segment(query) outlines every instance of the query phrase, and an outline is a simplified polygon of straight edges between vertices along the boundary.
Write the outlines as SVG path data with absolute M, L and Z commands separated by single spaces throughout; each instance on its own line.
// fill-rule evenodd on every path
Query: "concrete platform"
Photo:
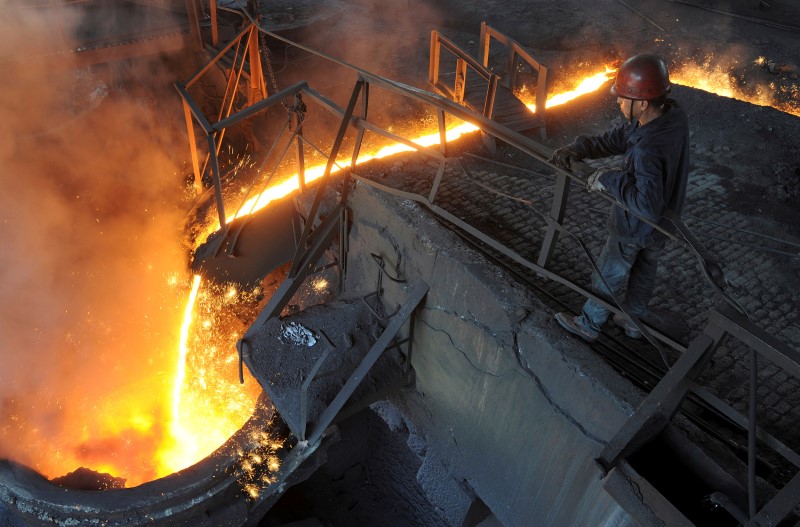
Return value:
M 295 434 L 302 439 L 312 432 L 313 426 L 334 399 L 383 332 L 385 322 L 376 316 L 361 297 L 312 306 L 288 317 L 268 319 L 248 341 L 244 358 L 246 365 L 264 389 L 284 420 Z M 387 350 L 364 378 L 351 397 L 355 403 L 406 377 L 406 370 L 401 364 L 396 350 Z

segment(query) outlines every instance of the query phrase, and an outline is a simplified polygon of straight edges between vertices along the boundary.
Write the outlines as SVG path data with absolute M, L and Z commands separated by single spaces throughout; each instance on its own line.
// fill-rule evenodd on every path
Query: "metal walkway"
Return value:
M 300 189 L 305 189 L 304 148 L 330 154 L 293 259 L 289 276 L 251 329 L 277 316 L 332 239 L 333 231 L 346 224 L 337 209 L 320 222 L 320 202 L 336 165 L 342 177 L 339 209 L 347 204 L 347 190 L 354 179 L 421 204 L 442 220 L 465 234 L 552 299 L 558 311 L 566 304 L 576 311 L 585 298 L 595 298 L 617 313 L 625 310 L 617 300 L 598 297 L 589 286 L 589 277 L 605 235 L 605 216 L 613 198 L 603 193 L 588 193 L 583 189 L 584 177 L 594 167 L 580 166 L 575 174 L 554 169 L 545 162 L 552 150 L 446 98 L 360 70 L 346 109 L 340 107 L 302 81 L 213 123 L 204 115 L 186 90 L 178 86 L 187 108 L 187 120 L 195 119 L 206 134 L 210 153 L 216 151 L 216 138 L 228 127 L 283 103 L 296 125 L 283 152 L 284 157 L 293 141 Z M 682 235 L 668 234 L 672 241 L 661 269 L 682 269 L 680 280 L 662 274 L 656 301 L 672 309 L 656 320 L 635 321 L 650 343 L 628 341 L 613 326 L 597 344 L 608 348 L 616 366 L 655 394 L 672 393 L 669 408 L 674 411 L 684 403 L 698 403 L 732 429 L 720 435 L 735 450 L 747 449 L 748 482 L 755 480 L 756 456 L 762 455 L 777 468 L 770 482 L 787 490 L 778 492 L 763 511 L 753 505 L 754 491 L 750 493 L 749 519 L 757 522 L 779 520 L 796 508 L 797 469 L 800 465 L 800 433 L 795 425 L 799 413 L 791 402 L 781 407 L 771 396 L 779 391 L 790 396 L 798 393 L 800 356 L 793 348 L 800 339 L 785 326 L 794 305 L 771 290 L 752 289 L 751 296 L 764 300 L 775 294 L 777 311 L 755 310 L 751 321 L 743 314 L 753 301 L 737 293 L 740 303 L 733 299 L 710 255 L 676 217 Z M 426 106 L 438 117 L 440 136 L 444 138 L 445 116 L 473 124 L 486 136 L 522 153 L 529 160 L 520 168 L 507 167 L 474 154 L 482 149 L 480 140 L 422 148 L 368 119 L 369 104 L 378 89 Z M 365 131 L 414 147 L 418 151 L 355 168 Z M 302 132 L 305 117 L 321 108 L 341 118 L 337 134 L 329 149 L 313 143 Z M 625 443 L 625 438 L 641 437 L 650 420 L 635 416 L 613 444 Z M 712 174 L 694 174 L 692 191 L 716 199 Z M 217 158 L 211 156 L 221 227 L 227 230 Z M 337 162 L 347 134 L 355 134 L 352 162 Z M 624 455 L 615 455 L 600 462 L 608 470 L 625 461 Z M 783 342 L 758 326 L 762 321 L 790 338 Z M 697 383 L 691 390 L 669 391 L 677 376 L 679 383 Z M 739 219 L 733 211 L 722 223 L 735 225 Z M 740 255 L 743 266 L 763 260 Z M 703 334 L 712 334 L 713 346 L 703 346 Z M 689 217 L 703 219 L 703 210 L 689 210 Z M 660 424 L 668 422 L 673 413 L 660 414 Z M 769 359 L 770 363 L 758 366 L 758 354 Z M 346 262 L 346 244 L 341 246 L 340 260 Z M 718 252 L 728 270 L 728 254 Z M 401 159 L 403 170 L 390 170 Z M 647 415 L 648 405 L 643 405 L 638 415 Z M 674 368 L 664 378 L 665 364 Z M 690 351 L 704 355 L 700 361 Z M 690 367 L 678 367 L 691 359 Z M 631 363 L 638 373 L 626 369 Z
M 483 55 L 479 59 L 475 59 L 453 42 L 436 31 L 431 32 L 429 76 L 428 83 L 438 93 L 455 101 L 515 132 L 539 130 L 542 139 L 546 138 L 545 104 L 547 99 L 548 68 L 538 61 L 519 43 L 483 22 L 481 26 L 479 49 Z M 518 74 L 523 65 L 532 71 L 536 78 L 535 97 L 537 110 L 533 111 L 516 96 Z M 504 57 L 506 63 L 490 69 L 490 48 L 493 41 L 499 42 L 507 52 Z M 453 72 L 441 73 L 446 64 L 452 67 Z M 492 141 L 490 148 L 493 152 L 496 146 Z M 455 64 L 450 63 L 455 59 Z

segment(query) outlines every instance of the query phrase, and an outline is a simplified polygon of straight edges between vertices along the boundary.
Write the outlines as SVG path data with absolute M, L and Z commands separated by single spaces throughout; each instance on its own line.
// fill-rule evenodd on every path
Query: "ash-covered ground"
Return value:
M 728 72 L 743 91 L 766 90 L 778 104 L 800 108 L 798 69 L 800 65 L 800 4 L 791 0 L 769 0 L 769 9 L 754 0 L 693 0 L 700 8 L 669 0 L 520 1 L 480 0 L 423 2 L 419 0 L 351 0 L 340 2 L 338 14 L 315 26 L 312 34 L 296 30 L 290 35 L 313 48 L 373 72 L 420 87 L 426 87 L 430 31 L 434 29 L 475 53 L 482 20 L 520 42 L 552 70 L 551 87 L 560 87 L 573 72 L 592 72 L 595 66 L 645 51 L 663 54 L 674 74 L 688 64 Z M 800 116 L 679 86 L 673 92 L 689 111 L 692 140 L 692 182 L 687 209 L 697 220 L 693 227 L 704 221 L 709 235 L 703 238 L 710 251 L 719 255 L 740 300 L 762 325 L 798 350 L 800 339 L 800 282 L 800 234 L 797 204 L 800 194 Z M 599 133 L 620 117 L 612 96 L 600 91 L 548 112 L 547 144 L 552 148 L 571 141 L 579 133 Z M 343 479 L 314 511 L 330 525 L 349 525 L 358 489 L 370 488 L 362 473 L 377 475 L 378 454 L 371 450 L 349 468 Z M 275 75 L 282 87 L 300 77 L 322 92 L 352 89 L 353 76 L 339 76 L 317 59 L 289 49 L 274 53 Z M 791 410 L 798 404 L 796 385 L 770 371 L 776 389 L 769 395 L 775 426 L 800 430 Z M 702 323 L 702 313 L 714 304 L 711 298 L 689 305 L 676 294 L 675 280 L 663 282 L 657 293 L 661 309 L 686 317 L 689 332 Z M 679 278 L 680 289 L 698 289 L 695 296 L 702 296 L 697 272 L 689 258 L 665 262 Z M 386 497 L 370 490 L 364 517 L 377 522 Z M 594 224 L 589 237 L 600 243 L 606 219 L 602 213 L 585 220 Z M 529 168 L 512 149 L 501 149 L 501 161 Z M 494 167 L 494 178 L 519 179 L 519 172 Z M 735 393 L 737 376 L 733 375 L 719 388 Z M 17 526 L 14 518 L 0 513 L 0 527 Z M 281 22 L 295 17 L 277 10 L 271 16 Z M 719 366 L 738 372 L 734 359 Z M 383 434 L 380 422 L 372 427 L 375 437 Z M 320 477 L 311 482 L 322 487 L 331 483 Z M 771 236 L 776 240 L 750 236 L 749 231 Z M 575 310 L 580 300 L 571 298 Z
M 389 5 L 368 0 L 355 4 L 349 2 L 331 29 L 306 36 L 310 46 L 382 75 L 424 88 L 427 79 L 429 31 L 436 30 L 476 56 L 482 20 L 524 44 L 551 71 L 551 91 L 570 88 L 565 80 L 643 51 L 662 54 L 676 79 L 693 79 L 675 86 L 672 94 L 689 112 L 691 134 L 691 172 L 685 220 L 726 271 L 730 293 L 748 312 L 754 322 L 795 349 L 800 349 L 800 217 L 796 205 L 800 192 L 800 101 L 798 74 L 800 43 L 800 26 L 800 6 L 788 1 L 770 2 L 770 7 L 747 1 L 696 1 L 697 6 L 672 1 L 516 2 L 395 2 Z M 708 311 L 719 301 L 705 284 L 694 257 L 673 243 L 663 258 L 651 322 L 686 343 L 705 325 Z M 463 194 L 455 203 L 460 216 L 532 259 L 521 209 L 496 204 L 480 187 L 443 183 L 440 196 Z M 546 144 L 552 148 L 571 142 L 577 134 L 597 134 L 621 120 L 617 104 L 606 88 L 548 111 Z M 343 525 L 359 519 L 381 517 L 375 510 L 392 490 L 366 492 L 369 476 L 348 485 L 319 476 L 299 490 L 304 501 L 333 484 L 338 499 L 329 499 L 330 492 L 320 492 L 321 501 L 304 503 L 327 525 Z M 791 446 L 798 449 L 798 380 L 761 361 L 759 422 Z M 495 188 L 542 204 L 541 213 L 549 212 L 548 195 L 532 180 L 553 174 L 512 148 L 501 147 L 493 164 L 472 167 L 472 175 Z M 746 351 L 733 345 L 722 349 L 703 380 L 741 412 L 746 409 L 748 365 Z M 595 256 L 604 241 L 607 207 L 587 194 L 574 191 L 566 224 L 586 241 Z M 360 173 L 390 185 L 426 195 L 425 163 L 411 157 L 365 167 Z M 694 88 L 697 70 L 708 72 L 708 78 L 722 76 L 747 97 L 759 93 L 776 106 L 758 105 Z M 588 287 L 589 272 L 577 247 L 565 247 L 556 253 L 553 269 Z M 310 75 L 309 82 L 330 89 L 352 90 L 352 77 Z M 583 299 L 556 284 L 541 284 L 543 289 L 577 312 Z M 794 472 L 779 459 L 766 478 L 779 486 Z M 368 456 L 354 461 L 348 473 L 380 471 Z M 653 349 L 627 342 L 631 349 L 656 364 L 659 360 Z M 290 75 L 293 65 L 317 60 L 297 54 L 295 63 L 285 64 Z M 619 338 L 619 329 L 610 328 L 611 337 Z M 403 519 L 396 525 L 414 525 Z M 478 144 L 472 152 L 483 155 Z M 439 205 L 448 209 L 446 197 Z

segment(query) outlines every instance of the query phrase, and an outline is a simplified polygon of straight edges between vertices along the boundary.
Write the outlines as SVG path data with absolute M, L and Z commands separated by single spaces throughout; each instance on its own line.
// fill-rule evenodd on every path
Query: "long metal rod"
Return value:
M 748 450 L 748 496 L 749 516 L 752 520 L 757 514 L 756 475 L 756 465 L 757 443 L 756 433 L 757 425 L 757 400 L 758 368 L 757 354 L 756 350 L 751 349 L 750 354 L 750 382 L 749 405 Z
M 233 60 L 231 61 L 228 75 L 226 81 L 225 90 L 223 94 L 221 103 L 215 120 L 218 121 L 229 114 L 225 114 L 226 102 L 227 104 L 229 94 L 233 91 L 232 102 L 235 101 L 235 93 L 238 88 L 238 76 L 236 77 L 237 81 L 234 81 L 234 73 L 237 69 L 237 64 L 239 57 L 239 52 L 241 48 L 241 41 L 239 41 L 234 52 Z M 242 66 L 245 64 L 242 56 Z M 238 69 L 241 71 L 242 67 Z
M 301 385 L 300 394 L 300 429 L 299 438 L 301 441 L 306 439 L 307 413 L 307 409 L 308 389 L 322 366 L 329 356 L 335 347 L 326 337 L 325 339 L 329 345 L 317 360 Z
M 232 47 L 238 43 L 243 36 L 249 32 L 251 26 L 248 25 L 244 28 L 221 50 L 206 64 L 193 75 L 186 83 L 186 88 L 190 87 L 219 61 Z
M 693 382 L 691 388 L 692 392 L 703 402 L 715 411 L 739 427 L 743 430 L 749 430 L 749 420 L 731 407 L 708 389 Z M 792 463 L 795 467 L 800 468 L 800 455 L 789 448 L 761 427 L 756 426 L 757 439 Z
M 463 66 L 464 70 L 468 64 L 473 69 L 477 73 L 486 80 L 489 81 L 493 75 L 491 71 L 474 58 L 467 54 L 458 46 L 453 42 L 436 31 L 432 31 L 432 35 L 436 37 L 431 36 L 433 41 L 434 39 L 437 46 L 446 48 L 449 51 L 459 59 L 464 62 Z
M 397 143 L 401 143 L 438 160 L 445 159 L 445 156 L 437 150 L 431 147 L 422 146 L 406 138 L 393 133 L 368 121 L 365 114 L 359 117 L 354 115 L 350 117 L 350 125 L 356 128 L 361 132 L 365 131 L 370 131 L 383 136 Z M 346 111 L 311 88 L 303 88 L 303 93 L 319 103 L 332 114 L 343 118 Z M 365 94 L 368 88 L 368 84 L 365 88 Z
M 643 19 L 658 29 L 662 32 L 666 32 L 666 30 L 657 24 L 652 20 L 622 0 L 618 0 L 618 2 L 633 12 L 638 15 Z
M 193 122 L 192 112 L 186 99 L 182 99 L 182 104 L 184 108 L 184 112 L 188 135 L 189 144 L 193 170 L 195 193 L 199 195 L 202 191 L 202 186 L 201 175 L 199 165 L 199 161 Z
M 218 21 L 217 10 L 217 0 L 211 0 L 210 3 L 211 32 L 212 32 L 212 44 L 215 48 L 218 45 L 219 39 Z
M 187 90 L 185 85 L 177 81 L 174 85 L 185 103 L 189 108 L 191 113 L 194 118 L 203 129 L 206 134 L 213 132 L 212 126 L 202 111 Z
M 222 230 L 226 229 L 227 224 L 222 193 L 219 164 L 217 156 L 216 141 L 213 133 L 209 133 L 207 136 L 210 158 L 213 172 L 213 178 L 220 229 Z
M 263 110 L 281 102 L 282 100 L 299 92 L 308 85 L 305 81 L 301 81 L 289 87 L 276 93 L 269 97 L 251 105 L 244 109 L 212 125 L 214 130 L 221 130 L 239 122 Z
M 559 231 L 557 227 L 562 225 L 566 211 L 569 195 L 571 181 L 563 173 L 559 172 L 557 177 L 551 210 L 550 214 L 547 219 L 548 224 L 547 229 L 542 245 L 537 262 L 539 266 L 546 267 L 551 259 L 558 241 Z
M 722 305 L 719 310 L 722 319 L 721 323 L 727 332 L 750 347 L 756 350 L 761 355 L 795 377 L 800 379 L 800 353 L 753 323 L 748 319 L 733 310 L 726 305 Z
M 305 226 L 299 240 L 297 252 L 293 260 L 289 275 L 293 277 L 298 270 L 299 260 L 298 256 L 300 252 L 305 250 L 305 245 L 317 216 L 323 193 L 328 181 L 331 170 L 334 164 L 345 135 L 350 118 L 354 113 L 356 104 L 361 93 L 365 83 L 359 80 L 353 90 L 346 111 L 335 140 L 322 178 L 320 183 Z
M 791 25 L 760 18 L 741 15 L 732 12 L 701 5 L 694 3 L 681 0 L 666 0 L 673 3 L 677 3 L 720 14 L 734 18 L 778 29 L 794 32 L 800 32 L 800 26 Z
M 798 472 L 759 512 L 752 521 L 752 525 L 765 527 L 777 525 L 790 514 L 797 506 L 800 501 L 800 472 Z

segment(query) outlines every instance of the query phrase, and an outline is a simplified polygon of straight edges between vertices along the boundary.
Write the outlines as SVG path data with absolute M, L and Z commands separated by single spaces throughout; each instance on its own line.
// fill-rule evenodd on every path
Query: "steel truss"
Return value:
M 247 350 L 247 338 L 268 319 L 278 316 L 325 250 L 340 235 L 340 271 L 346 274 L 347 224 L 344 220 L 349 186 L 356 181 L 416 202 L 507 257 L 542 276 L 566 286 L 584 297 L 597 301 L 613 312 L 628 315 L 668 362 L 662 344 L 679 353 L 680 357 L 635 413 L 606 447 L 598 461 L 606 472 L 625 465 L 626 458 L 657 435 L 666 425 L 690 392 L 749 431 L 748 487 L 749 491 L 748 520 L 754 525 L 773 525 L 789 514 L 800 502 L 800 475 L 796 476 L 762 507 L 758 508 L 755 493 L 755 456 L 757 441 L 761 441 L 800 468 L 800 456 L 758 426 L 755 410 L 757 356 L 767 358 L 790 374 L 800 378 L 800 355 L 752 323 L 739 305 L 724 291 L 725 281 L 720 266 L 707 254 L 688 228 L 676 214 L 667 213 L 679 232 L 674 234 L 647 220 L 643 220 L 684 246 L 695 255 L 709 285 L 722 301 L 717 309 L 710 312 L 708 326 L 686 347 L 625 312 L 623 304 L 616 299 L 603 298 L 549 269 L 548 264 L 561 235 L 575 236 L 562 226 L 572 182 L 583 188 L 589 167 L 578 162 L 573 172 L 549 167 L 558 171 L 550 213 L 535 212 L 545 219 L 548 228 L 534 263 L 436 204 L 436 195 L 447 165 L 462 169 L 459 158 L 448 156 L 446 133 L 448 118 L 473 124 L 482 132 L 515 148 L 542 163 L 548 163 L 552 150 L 442 96 L 354 68 L 359 73 L 347 107 L 341 108 L 302 82 L 274 94 L 212 124 L 204 117 L 183 86 L 177 86 L 187 109 L 187 123 L 193 116 L 208 136 L 221 228 L 225 228 L 217 159 L 215 155 L 216 135 L 227 127 L 286 99 L 311 101 L 342 119 L 330 153 L 286 280 L 270 300 L 239 344 L 240 357 Z M 423 196 L 382 185 L 355 174 L 355 168 L 365 132 L 371 132 L 412 147 L 418 152 L 436 160 L 438 168 L 429 193 Z M 739 340 L 752 348 L 751 405 L 749 415 L 744 417 L 697 384 L 696 379 L 725 335 Z M 419 146 L 412 141 L 382 128 L 368 118 L 370 89 L 383 89 L 426 105 L 437 115 L 440 140 L 439 149 Z M 335 166 L 343 176 L 341 198 L 336 208 L 321 222 L 319 216 L 322 197 Z M 333 420 L 355 387 L 348 383 L 312 432 L 311 440 L 318 439 L 323 428 Z M 422 301 L 428 286 L 414 287 L 396 322 L 401 325 Z M 349 166 L 343 168 L 336 163 L 347 130 L 356 130 L 357 136 Z M 382 336 L 369 355 L 383 353 L 391 339 Z M 305 188 L 304 164 L 298 154 L 299 189 Z M 602 198 L 635 214 L 610 196 L 601 193 Z M 374 362 L 365 360 L 358 369 L 368 370 Z M 584 246 L 588 263 L 596 269 L 595 263 Z M 298 144 L 307 142 L 302 135 L 296 134 Z M 738 510 L 737 505 L 728 503 L 731 511 Z M 251 35 L 252 27 L 243 32 Z M 356 111 L 360 99 L 360 113 Z

